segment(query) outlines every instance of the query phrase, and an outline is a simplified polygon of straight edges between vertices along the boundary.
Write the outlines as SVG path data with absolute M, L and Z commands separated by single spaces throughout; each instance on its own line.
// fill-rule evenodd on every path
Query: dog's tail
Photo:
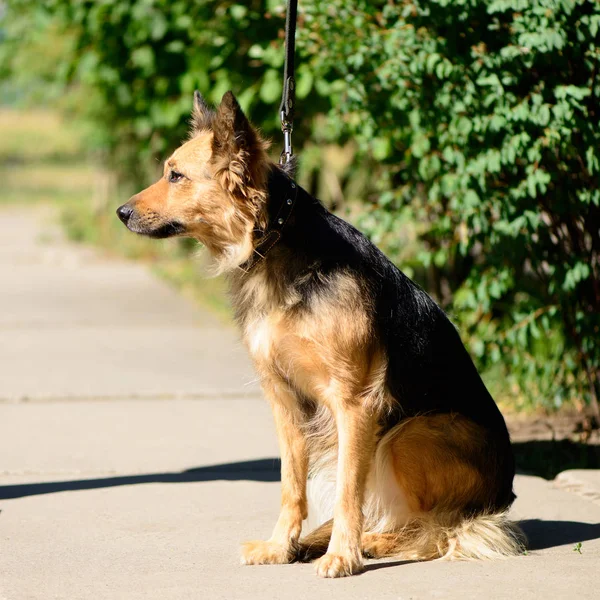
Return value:
M 404 526 L 395 532 L 366 534 L 363 539 L 363 550 L 366 555 L 374 558 L 397 557 L 407 560 L 417 560 L 421 561 L 441 558 L 447 560 L 491 559 L 519 555 L 525 550 L 526 538 L 518 525 L 509 519 L 506 512 L 487 514 L 480 514 L 469 517 L 459 516 L 450 513 L 442 514 L 429 513 L 423 516 L 413 518 Z M 300 540 L 298 546 L 298 559 L 303 561 L 312 560 L 325 553 L 331 536 L 333 522 L 331 519 Z
M 525 545 L 525 537 L 518 525 L 509 519 L 506 512 L 499 512 L 458 518 L 451 514 L 431 514 L 413 519 L 397 534 L 398 544 L 394 550 L 407 560 L 429 560 L 439 558 L 448 560 L 489 559 L 518 555 L 523 552 Z
M 333 519 L 330 519 L 302 538 L 297 542 L 296 551 L 296 559 L 301 562 L 308 562 L 316 559 L 325 554 L 332 534 L 333 524 Z

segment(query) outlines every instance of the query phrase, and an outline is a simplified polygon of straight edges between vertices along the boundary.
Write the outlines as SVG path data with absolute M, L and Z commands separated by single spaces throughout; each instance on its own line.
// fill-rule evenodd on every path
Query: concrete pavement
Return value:
M 88 248 L 65 243 L 49 219 L 36 212 L 4 207 L 1 214 L 0 259 L 1 284 L 0 312 L 0 399 L 13 401 L 75 398 L 156 397 L 257 394 L 258 390 L 243 349 L 235 332 L 224 328 L 212 315 L 197 310 L 168 287 L 158 282 L 147 270 L 129 262 L 110 260 Z
M 364 575 L 336 581 L 316 579 L 312 565 L 241 567 L 237 549 L 243 540 L 268 537 L 277 514 L 279 493 L 277 447 L 269 409 L 258 392 L 251 369 L 234 331 L 225 329 L 209 315 L 190 305 L 136 264 L 107 259 L 96 252 L 64 243 L 59 237 L 47 235 L 48 228 L 38 214 L 3 208 L 0 212 L 0 442 L 0 600 L 50 599 L 73 600 L 149 600 L 273 598 L 415 599 L 438 598 L 597 598 L 600 588 L 600 504 L 594 494 L 600 491 L 600 475 L 593 471 L 563 473 L 555 483 L 527 475 L 517 476 L 514 514 L 529 535 L 531 548 L 526 556 L 496 562 L 404 563 L 396 560 L 370 562 Z

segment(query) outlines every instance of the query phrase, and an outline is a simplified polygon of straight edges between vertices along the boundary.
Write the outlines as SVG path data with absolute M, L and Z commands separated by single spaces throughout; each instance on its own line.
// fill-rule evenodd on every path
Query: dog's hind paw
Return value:
M 349 576 L 362 572 L 364 568 L 362 560 L 360 557 L 343 556 L 338 554 L 327 553 L 315 562 L 318 576 L 326 578 L 333 578 Z
M 251 541 L 243 544 L 241 551 L 241 564 L 246 565 L 277 564 L 286 564 L 290 563 L 294 560 L 295 556 L 292 548 L 284 546 L 275 542 L 267 541 Z

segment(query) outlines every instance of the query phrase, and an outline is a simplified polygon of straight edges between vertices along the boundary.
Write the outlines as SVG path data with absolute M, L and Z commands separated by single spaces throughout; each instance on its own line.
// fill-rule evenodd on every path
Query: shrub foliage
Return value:
M 383 226 L 394 226 L 392 216 L 407 205 L 416 221 L 423 224 L 424 251 L 419 258 L 425 266 L 432 265 L 453 300 L 452 310 L 470 337 L 471 349 L 482 365 L 503 364 L 522 390 L 557 406 L 567 398 L 597 398 L 600 370 L 600 150 L 599 3 L 585 0 L 442 0 L 387 2 L 334 0 L 323 10 L 319 2 L 307 8 L 312 25 L 306 35 L 308 50 L 317 57 L 314 64 L 338 92 L 333 104 L 341 128 L 353 130 L 363 149 L 378 159 L 380 190 L 376 208 L 380 216 L 370 220 L 374 234 Z

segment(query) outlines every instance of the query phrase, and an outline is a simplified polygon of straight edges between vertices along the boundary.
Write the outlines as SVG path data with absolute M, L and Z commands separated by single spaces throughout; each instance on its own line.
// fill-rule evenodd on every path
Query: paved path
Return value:
M 1 400 L 29 400 L 172 397 L 244 394 L 257 394 L 257 387 L 250 385 L 254 377 L 234 331 L 226 330 L 209 314 L 197 310 L 170 289 L 156 281 L 148 271 L 132 263 L 107 259 L 89 249 L 65 244 L 37 213 L 4 209 L 1 214 L 0 257 L 0 341 L 0 392 Z
M 106 259 L 94 252 L 48 238 L 48 227 L 36 213 L 2 209 L 0 217 L 0 599 L 129 600 L 340 598 L 346 599 L 507 598 L 598 598 L 600 587 L 600 478 L 597 471 L 562 475 L 562 489 L 540 478 L 521 475 L 516 482 L 515 518 L 523 519 L 533 547 L 527 556 L 493 562 L 400 564 L 397 560 L 370 563 L 365 575 L 345 580 L 317 580 L 311 565 L 241 567 L 237 555 L 239 542 L 268 535 L 278 509 L 277 447 L 269 410 L 258 393 L 253 375 L 234 332 L 221 327 L 212 317 L 192 307 L 136 264 Z M 581 541 L 581 554 L 572 548 Z

